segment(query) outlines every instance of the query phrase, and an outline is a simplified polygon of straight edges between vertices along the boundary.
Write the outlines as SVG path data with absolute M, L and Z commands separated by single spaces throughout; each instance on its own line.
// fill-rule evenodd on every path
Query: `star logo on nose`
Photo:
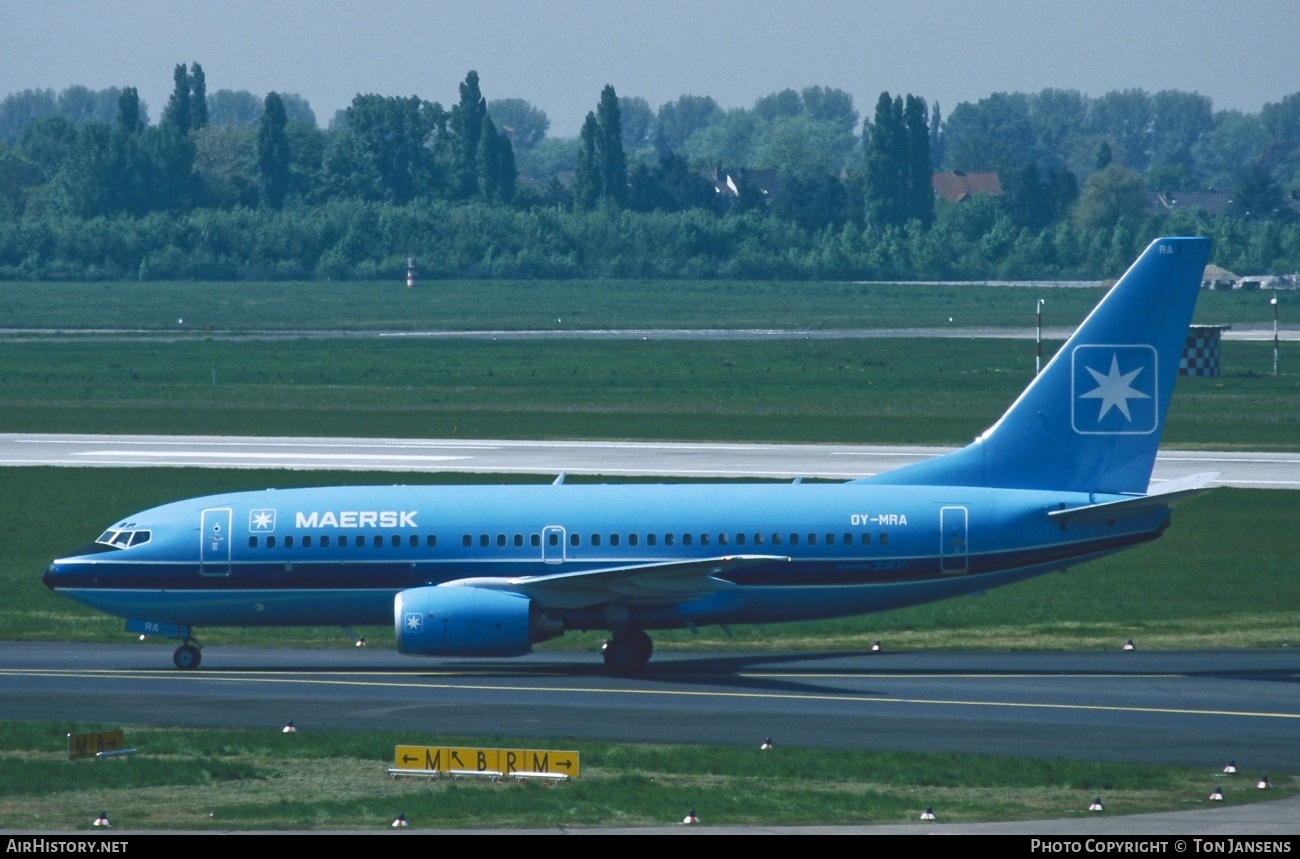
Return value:
M 270 532 L 275 530 L 275 509 L 255 509 L 250 511 L 249 520 L 249 528 L 250 532 Z

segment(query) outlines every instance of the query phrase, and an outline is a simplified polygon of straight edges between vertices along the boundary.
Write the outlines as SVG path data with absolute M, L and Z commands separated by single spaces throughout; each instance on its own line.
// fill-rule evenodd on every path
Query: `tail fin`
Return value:
M 890 485 L 941 485 L 1036 489 L 1107 493 L 1144 493 L 1147 489 L 1181 355 L 1209 252 L 1209 240 L 1202 238 L 1163 238 L 1154 240 L 999 421 L 967 447 L 941 457 L 870 477 L 860 482 Z

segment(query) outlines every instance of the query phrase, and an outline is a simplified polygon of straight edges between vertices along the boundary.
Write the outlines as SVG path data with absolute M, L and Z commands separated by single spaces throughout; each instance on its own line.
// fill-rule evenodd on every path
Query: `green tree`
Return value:
M 1154 107 L 1151 95 L 1140 89 L 1109 92 L 1094 101 L 1090 107 L 1088 124 L 1095 133 L 1109 139 L 1119 151 L 1117 157 L 1122 165 L 1142 173 L 1149 167 L 1152 150 L 1152 128 L 1154 117 Z
M 485 118 L 482 132 L 479 158 L 480 170 L 480 190 L 484 199 L 490 202 L 512 203 L 515 195 L 517 173 L 510 141 L 505 135 L 498 133 L 490 116 Z
M 580 135 L 580 143 L 578 157 L 575 169 L 574 196 L 574 205 L 576 209 L 589 211 L 597 208 L 603 196 L 601 145 L 601 130 L 594 112 L 589 112 L 586 117 Z
M 287 120 L 282 100 L 276 92 L 270 92 L 265 99 L 257 139 L 257 154 L 258 172 L 261 197 L 265 204 L 275 209 L 281 208 L 289 189 L 291 153 L 286 132 Z
M 0 221 L 14 218 L 21 214 L 25 206 L 25 199 L 27 191 L 42 184 L 46 179 L 40 166 L 29 159 L 20 151 L 0 142 Z
M 944 126 L 945 141 L 944 162 L 948 168 L 973 172 L 994 172 L 1009 174 L 1025 163 L 1043 161 L 1048 153 L 1040 152 L 1032 116 L 1032 99 L 1024 93 L 995 93 L 974 104 L 963 102 L 952 110 Z
M 1240 172 L 1237 182 L 1237 189 L 1233 199 L 1233 208 L 1239 215 L 1254 220 L 1260 220 L 1278 215 L 1283 210 L 1283 195 L 1281 187 L 1269 171 L 1257 160 L 1249 165 Z
M 924 99 L 908 94 L 904 105 L 905 159 L 903 177 L 907 220 L 918 220 L 926 230 L 933 224 L 935 215 L 929 131 L 927 124 L 927 107 Z
M 903 224 L 906 219 L 905 191 L 903 174 L 906 142 L 902 115 L 903 107 L 902 97 L 895 99 L 887 92 L 882 92 L 878 99 L 873 120 L 867 129 L 865 155 L 865 181 L 866 195 L 865 214 L 869 223 L 881 230 L 889 226 Z
M 1300 91 L 1286 96 L 1279 102 L 1265 104 L 1260 113 L 1259 118 L 1273 142 L 1300 141 Z
M 459 87 L 459 102 L 452 110 L 451 119 L 452 132 L 456 142 L 456 163 L 454 181 L 455 194 L 458 198 L 467 199 L 480 193 L 480 175 L 479 156 L 484 125 L 487 114 L 487 104 L 480 91 L 479 78 L 476 71 L 471 70 Z
M 687 142 L 695 133 L 709 124 L 715 116 L 722 112 L 715 100 L 706 96 L 683 95 L 673 102 L 666 103 L 659 108 L 652 133 L 653 142 L 660 155 L 671 152 L 686 152 Z
M 190 67 L 189 79 L 190 89 L 190 130 L 197 130 L 206 127 L 208 123 L 208 116 L 205 75 L 200 64 L 192 63 Z
M 230 124 L 252 126 L 260 122 L 263 106 L 263 100 L 246 90 L 235 91 L 223 89 L 208 95 L 206 100 L 210 124 L 225 125 Z
M 1250 164 L 1262 153 L 1268 142 L 1268 135 L 1258 116 L 1227 109 L 1215 114 L 1213 127 L 1201 137 L 1193 147 L 1194 170 L 1203 187 L 1223 189 L 1235 186 L 1237 172 L 1242 164 Z
M 185 64 L 178 64 L 174 70 L 174 89 L 164 110 L 161 122 L 170 126 L 183 136 L 189 133 L 191 126 L 191 95 L 192 89 L 190 80 Z
M 653 148 L 653 137 L 655 114 L 647 100 L 641 97 L 629 97 L 625 96 L 618 99 L 621 128 L 621 139 L 625 154 L 634 158 L 652 153 Z
M 1094 173 L 1086 179 L 1075 208 L 1075 219 L 1079 226 L 1093 230 L 1112 230 L 1123 218 L 1139 218 L 1145 209 L 1147 196 L 1144 183 L 1140 174 L 1116 164 L 1112 164 Z
M 408 98 L 358 94 L 346 111 L 346 130 L 338 135 L 327 156 L 326 167 L 335 190 L 369 199 L 404 203 L 418 196 L 435 194 L 443 187 L 443 177 L 432 146 L 446 134 L 446 116 L 441 106 L 412 96 Z
M 8 94 L 0 103 L 0 140 L 12 144 L 17 142 L 23 130 L 31 121 L 43 117 L 57 114 L 55 94 L 52 89 L 40 90 L 27 90 Z
M 142 131 L 145 126 L 141 111 L 140 101 L 135 87 L 128 87 L 123 89 L 118 101 L 117 128 L 127 135 L 135 135 Z
M 621 114 L 618 97 L 612 85 L 605 85 L 595 114 L 599 130 L 599 149 L 602 198 L 618 207 L 626 207 L 628 198 L 627 163 L 623 144 Z
M 51 179 L 59 170 L 77 144 L 78 136 L 78 129 L 73 123 L 64 117 L 55 115 L 41 118 L 30 123 L 24 128 L 19 140 L 18 149 L 26 158 L 40 167 L 46 179 Z
M 540 144 L 546 137 L 550 124 L 546 113 L 523 99 L 515 98 L 495 99 L 488 103 L 487 112 L 500 133 L 508 137 L 514 150 L 521 153 L 530 151 Z
M 927 109 L 924 99 L 910 94 L 891 98 L 889 92 L 883 92 L 878 100 L 873 121 L 868 128 L 865 155 L 865 212 L 868 221 L 879 230 L 889 226 L 903 227 L 909 219 L 918 221 L 927 229 L 934 221 L 934 199 L 931 176 L 930 132 L 927 123 Z
M 262 195 L 259 175 L 257 129 L 246 125 L 232 124 L 211 124 L 191 134 L 195 147 L 195 173 L 200 190 L 199 198 L 203 206 L 224 209 L 240 206 L 252 208 L 257 206 Z
M 1193 147 L 1214 125 L 1212 105 L 1208 97 L 1195 93 L 1188 93 L 1175 90 L 1165 90 L 1155 94 L 1152 100 L 1153 111 L 1151 136 L 1152 140 L 1152 163 L 1157 166 L 1173 167 L 1190 176 L 1193 168 Z

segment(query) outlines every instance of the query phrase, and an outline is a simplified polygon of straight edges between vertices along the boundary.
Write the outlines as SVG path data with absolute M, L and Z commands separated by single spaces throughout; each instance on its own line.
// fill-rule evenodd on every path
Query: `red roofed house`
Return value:
M 998 174 L 994 173 L 967 173 L 963 171 L 954 171 L 950 173 L 935 173 L 932 177 L 932 185 L 937 196 L 954 203 L 959 203 L 976 194 L 982 193 L 999 198 L 1003 193 Z

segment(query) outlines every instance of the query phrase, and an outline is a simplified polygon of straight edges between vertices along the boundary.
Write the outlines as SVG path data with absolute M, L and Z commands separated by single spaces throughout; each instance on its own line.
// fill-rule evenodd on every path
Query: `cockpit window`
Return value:
M 123 529 L 109 529 L 100 536 L 95 542 L 104 545 L 122 549 L 143 545 L 151 540 L 151 532 L 147 530 Z

